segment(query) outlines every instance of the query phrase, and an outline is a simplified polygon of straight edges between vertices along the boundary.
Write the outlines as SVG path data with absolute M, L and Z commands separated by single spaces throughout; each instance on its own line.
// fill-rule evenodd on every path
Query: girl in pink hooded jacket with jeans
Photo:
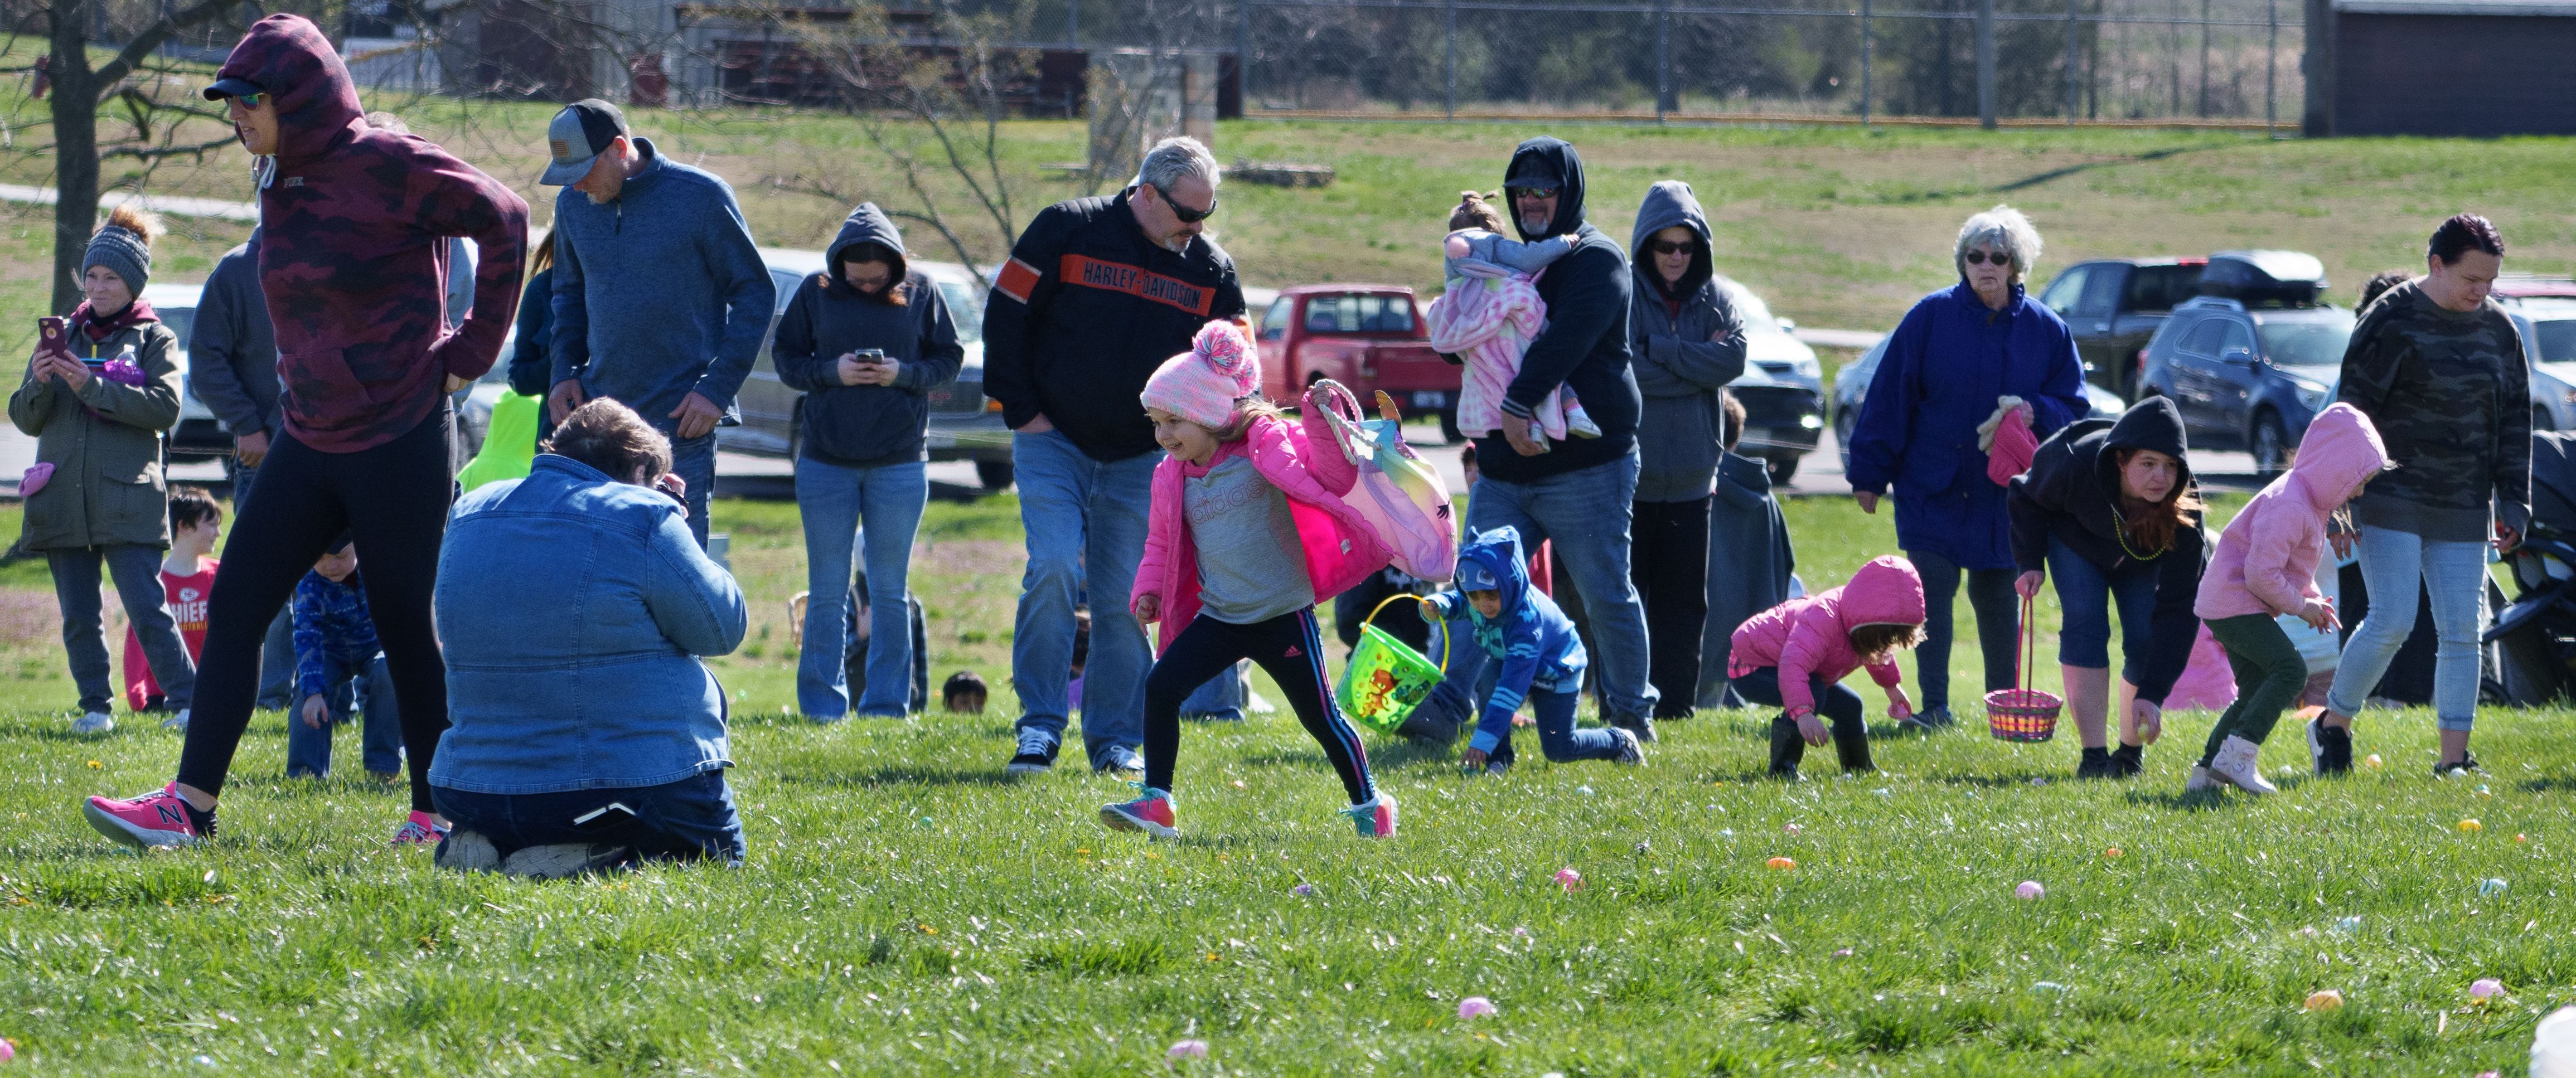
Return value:
M 1342 780 L 1352 806 L 1345 810 L 1362 837 L 1389 837 L 1396 830 L 1397 802 L 1375 786 L 1361 740 L 1334 704 L 1313 607 L 1391 564 L 1391 553 L 1344 498 L 1357 482 L 1357 468 L 1339 449 L 1310 395 L 1302 425 L 1294 425 L 1259 395 L 1258 353 L 1234 322 L 1217 321 L 1200 329 L 1189 352 L 1170 358 L 1149 378 L 1141 396 L 1166 457 L 1153 473 L 1147 539 L 1130 606 L 1139 622 L 1156 623 L 1160 654 L 1146 681 L 1143 796 L 1099 811 L 1105 826 L 1169 838 L 1179 835 L 1171 792 L 1182 703 L 1194 689 L 1248 657 L 1268 671 Z
M 2314 583 L 2314 571 L 2325 547 L 2328 519 L 2391 463 L 2378 433 L 2367 416 L 2349 404 L 2336 402 L 2311 421 L 2290 470 L 2258 493 L 2223 530 L 2198 590 L 2194 610 L 2225 649 L 2236 677 L 2237 699 L 2220 715 L 2185 792 L 2208 791 L 2231 785 L 2257 796 L 2277 792 L 2261 775 L 2256 757 L 2282 711 L 2302 692 L 2308 677 L 2305 657 L 2274 618 L 2292 614 L 2321 631 L 2338 627 L 2336 612 Z
M 1831 738 L 1846 772 L 1873 770 L 1859 694 L 1837 683 L 1856 669 L 1865 669 L 1890 695 L 1889 717 L 1901 720 L 1912 714 L 1912 703 L 1903 689 L 1894 654 L 1923 639 L 1926 591 L 1918 571 L 1905 557 L 1883 555 L 1865 564 L 1846 584 L 1775 606 L 1744 623 L 1733 635 L 1728 674 L 1736 690 L 1750 702 L 1784 707 L 1772 725 L 1771 775 L 1795 780 L 1806 747 L 1825 745 L 1829 734 L 1817 711 L 1831 720 Z

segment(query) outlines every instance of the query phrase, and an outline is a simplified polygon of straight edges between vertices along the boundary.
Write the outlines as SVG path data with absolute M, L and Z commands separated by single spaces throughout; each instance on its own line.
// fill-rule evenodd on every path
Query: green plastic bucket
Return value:
M 1381 733 L 1394 733 L 1443 678 L 1443 668 L 1388 633 L 1365 621 L 1356 647 L 1336 687 L 1336 701 L 1344 714 L 1363 726 Z M 1389 600 L 1412 598 L 1400 595 Z

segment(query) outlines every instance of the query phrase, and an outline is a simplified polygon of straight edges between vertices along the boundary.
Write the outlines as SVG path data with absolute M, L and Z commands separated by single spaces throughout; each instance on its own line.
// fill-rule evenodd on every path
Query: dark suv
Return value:
M 2291 251 L 2228 252 L 2214 257 L 2224 274 L 2214 270 L 2203 288 L 2232 294 L 2202 296 L 2179 305 L 2147 345 L 2140 393 L 2167 396 L 2178 405 L 2193 449 L 2244 450 L 2253 455 L 2258 473 L 2269 478 L 2284 469 L 2313 416 L 2332 401 L 2346 347 L 2357 320 L 2353 312 L 2317 302 L 2326 286 L 2318 260 Z
M 2175 307 L 2196 296 L 2207 258 L 2103 259 L 2078 263 L 2060 272 L 2041 293 L 2040 300 L 2061 316 L 2075 336 L 2088 379 L 2119 394 L 2125 401 L 2136 401 L 2138 377 L 2143 365 L 2143 348 Z

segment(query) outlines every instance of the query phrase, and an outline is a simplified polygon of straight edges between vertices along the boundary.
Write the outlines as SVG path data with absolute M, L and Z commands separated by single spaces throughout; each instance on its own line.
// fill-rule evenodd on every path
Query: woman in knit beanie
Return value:
M 25 503 L 23 549 L 45 553 L 57 591 L 64 645 L 81 700 L 75 733 L 103 733 L 113 728 L 110 666 L 101 623 L 100 592 L 102 566 L 112 579 L 156 679 L 177 715 L 167 723 L 184 729 L 195 682 L 190 656 L 163 602 L 158 567 L 171 541 L 160 438 L 179 418 L 180 379 L 173 356 L 177 339 L 140 297 L 150 273 L 150 246 L 159 229 L 151 216 L 128 205 L 116 207 L 83 256 L 84 301 L 67 320 L 48 320 L 19 387 L 9 400 L 9 419 L 19 430 L 38 439 L 37 462 L 19 481 Z

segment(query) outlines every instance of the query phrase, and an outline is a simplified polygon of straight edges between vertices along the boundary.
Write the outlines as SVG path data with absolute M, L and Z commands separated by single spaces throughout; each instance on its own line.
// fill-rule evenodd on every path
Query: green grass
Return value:
M 1180 1074 L 1815 1074 L 2518 1073 L 2535 1017 L 2576 995 L 2576 924 L 2558 890 L 2575 866 L 2567 800 L 2576 775 L 2560 712 L 2489 712 L 2477 742 L 2492 778 L 2430 781 L 2431 720 L 2421 710 L 2367 718 L 2361 746 L 2388 764 L 2333 783 L 2287 778 L 2277 799 L 2180 799 L 2182 771 L 2211 717 L 2179 714 L 2135 783 L 2073 784 L 2071 744 L 2007 747 L 1974 730 L 1878 742 L 1879 776 L 1763 782 L 1765 714 L 1712 712 L 1672 726 L 1643 769 L 1527 763 L 1502 782 L 1458 778 L 1447 755 L 1372 740 L 1381 780 L 1405 802 L 1403 835 L 1380 845 L 1351 838 L 1321 754 L 1287 716 L 1185 732 L 1179 785 L 1188 840 L 1154 844 L 1101 830 L 1091 812 L 1124 789 L 1073 768 L 1034 781 L 1006 782 L 1008 691 L 989 714 L 816 727 L 777 714 L 793 693 L 783 605 L 803 576 L 792 506 L 721 502 L 763 647 L 716 663 L 738 699 L 733 780 L 753 852 L 745 869 L 657 868 L 612 879 L 545 885 L 437 874 L 423 855 L 383 849 L 401 798 L 362 780 L 286 783 L 280 716 L 255 721 L 212 848 L 136 858 L 94 836 L 73 810 L 81 794 L 147 790 L 172 773 L 178 740 L 138 720 L 97 742 L 64 733 L 68 698 L 40 572 L 0 570 L 0 813 L 0 1022 L 36 1073 L 1045 1073 L 1154 1074 L 1174 1040 L 1206 1039 L 1213 1054 Z M 999 499 L 931 510 L 915 583 L 931 609 L 935 672 L 971 666 L 1002 687 L 1017 569 L 1016 512 Z M 1835 500 L 1791 503 L 1805 579 L 1826 587 L 1888 544 L 1887 523 Z M 2502 978 L 2510 996 L 2472 1008 L 2465 989 L 2479 976 Z M 2297 731 L 2285 727 L 2265 762 L 2304 765 Z M 2309 1015 L 2300 1000 L 2320 987 L 2344 991 L 2343 1010 Z M 1501 1014 L 1469 1023 L 1455 1016 L 1464 995 L 1491 997 Z M 2047 884 L 2044 901 L 2011 898 L 2023 878 Z M 1549 878 L 1569 866 L 1588 884 L 1568 894 Z

